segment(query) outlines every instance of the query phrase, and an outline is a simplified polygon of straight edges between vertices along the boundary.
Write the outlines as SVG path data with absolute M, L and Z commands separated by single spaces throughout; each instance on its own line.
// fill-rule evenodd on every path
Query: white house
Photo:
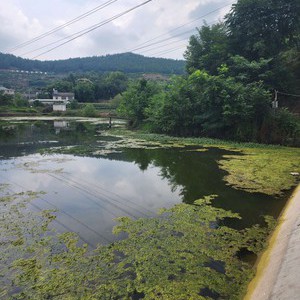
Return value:
M 53 89 L 53 100 L 55 100 L 67 102 L 75 100 L 75 96 L 74 93 L 65 93 L 59 92 L 55 89 Z
M 38 101 L 42 103 L 43 104 L 53 105 L 67 104 L 76 99 L 74 93 L 61 93 L 54 89 L 53 90 L 53 95 L 52 99 L 33 99 L 29 100 L 29 103 L 32 104 L 36 101 Z M 58 108 L 56 109 L 61 109 L 62 107 Z M 66 109 L 64 110 L 59 110 L 61 111 L 65 111 Z M 54 107 L 53 108 L 54 110 Z
M 15 90 L 6 88 L 2 86 L 1 88 L 0 86 L 0 93 L 3 93 L 3 95 L 12 95 L 12 97 L 15 93 Z
M 53 111 L 57 111 L 62 112 L 66 111 L 66 103 L 56 103 L 54 104 L 53 105 Z

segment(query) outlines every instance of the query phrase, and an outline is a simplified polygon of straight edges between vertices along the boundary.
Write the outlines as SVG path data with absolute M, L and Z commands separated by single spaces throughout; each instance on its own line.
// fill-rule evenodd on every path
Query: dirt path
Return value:
M 288 202 L 281 217 L 280 217 L 278 225 L 269 242 L 269 247 L 263 254 L 259 262 L 257 269 L 257 274 L 248 287 L 248 292 L 244 300 L 296 300 L 300 299 L 300 185 L 299 185 Z

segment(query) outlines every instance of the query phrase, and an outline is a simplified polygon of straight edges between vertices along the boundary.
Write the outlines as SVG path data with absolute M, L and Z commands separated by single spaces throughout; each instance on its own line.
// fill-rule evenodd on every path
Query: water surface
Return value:
M 77 232 L 81 239 L 93 247 L 98 243 L 107 243 L 117 239 L 111 232 L 116 223 L 115 218 L 122 216 L 129 216 L 133 218 L 154 216 L 159 208 L 172 206 L 177 203 L 192 203 L 203 196 L 214 194 L 219 195 L 212 205 L 239 213 L 243 219 L 239 221 L 230 221 L 230 225 L 236 227 L 244 227 L 263 222 L 263 215 L 270 215 L 277 217 L 285 201 L 261 194 L 255 194 L 237 190 L 226 185 L 223 179 L 225 172 L 220 170 L 217 163 L 228 151 L 212 148 L 202 152 L 196 151 L 195 147 L 178 148 L 132 147 L 122 147 L 122 142 L 117 138 L 107 136 L 107 119 L 97 123 L 57 119 L 53 120 L 1 121 L 0 126 L 0 183 L 9 183 L 11 191 L 44 191 L 45 195 L 32 202 L 31 209 L 38 211 L 44 209 L 56 209 L 57 219 L 53 224 L 59 232 L 70 231 Z M 112 146 L 114 142 L 119 142 L 117 149 Z M 87 151 L 74 151 L 74 149 L 87 149 Z

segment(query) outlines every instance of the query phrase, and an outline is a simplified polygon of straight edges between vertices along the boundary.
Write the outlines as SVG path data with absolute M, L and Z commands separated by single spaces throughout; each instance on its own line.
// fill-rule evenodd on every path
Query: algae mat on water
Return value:
M 292 148 L 283 148 L 247 149 L 242 150 L 243 155 L 226 155 L 223 160 L 219 161 L 220 168 L 228 172 L 229 174 L 225 176 L 224 180 L 233 187 L 246 190 L 250 192 L 259 192 L 270 195 L 278 195 L 296 185 L 299 176 L 293 176 L 293 173 L 300 173 L 300 149 Z
M 119 129 L 109 133 L 118 136 L 128 136 L 132 139 L 136 139 L 155 142 L 171 147 L 197 146 L 201 147 L 200 151 L 208 147 L 214 147 L 232 151 L 235 153 L 231 155 L 225 155 L 218 163 L 221 169 L 229 173 L 223 178 L 227 183 L 235 188 L 251 192 L 261 193 L 274 196 L 280 195 L 284 192 L 296 186 L 300 179 L 299 175 L 294 177 L 291 173 L 300 173 L 300 148 L 295 148 L 272 145 L 267 145 L 251 143 L 240 143 L 208 138 L 188 138 L 172 137 L 164 135 L 143 133 Z
M 86 245 L 78 246 L 78 236 L 73 233 L 57 234 L 48 232 L 48 224 L 55 219 L 55 212 L 50 211 L 32 212 L 26 208 L 26 204 L 34 205 L 33 198 L 39 195 L 30 193 L 12 194 L 7 192 L 0 199 L 1 226 L 2 230 L 0 247 L 1 259 L 0 296 L 5 299 L 155 299 L 209 299 L 213 298 L 232 299 L 239 299 L 252 275 L 251 265 L 239 259 L 239 253 L 246 250 L 257 253 L 263 248 L 265 238 L 273 225 L 272 219 L 266 218 L 267 227 L 254 226 L 240 231 L 220 225 L 224 218 L 240 218 L 237 214 L 212 207 L 209 202 L 216 196 L 211 196 L 195 201 L 194 205 L 179 204 L 168 210 L 161 210 L 158 218 L 142 218 L 134 221 L 127 217 L 119 218 L 119 225 L 114 228 L 114 233 L 126 232 L 129 236 L 122 240 L 106 246 L 99 245 L 94 251 L 88 250 Z

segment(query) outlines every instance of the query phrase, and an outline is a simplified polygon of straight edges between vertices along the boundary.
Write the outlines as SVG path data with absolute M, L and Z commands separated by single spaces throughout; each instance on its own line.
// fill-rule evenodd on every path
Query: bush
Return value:
M 259 135 L 260 142 L 276 144 L 294 146 L 300 146 L 300 119 L 296 116 L 292 114 L 286 109 L 280 109 L 274 114 L 268 116 L 265 120 L 260 132 L 260 137 Z
M 82 110 L 82 115 L 86 117 L 95 117 L 96 115 L 96 110 L 93 104 L 88 104 L 84 106 Z

